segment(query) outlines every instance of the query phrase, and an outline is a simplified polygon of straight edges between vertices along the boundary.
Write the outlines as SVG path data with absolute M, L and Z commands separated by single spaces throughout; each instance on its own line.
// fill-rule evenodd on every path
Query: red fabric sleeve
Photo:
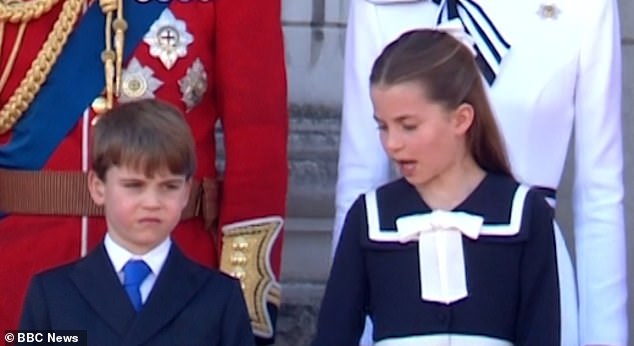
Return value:
M 226 155 L 226 163 L 220 211 L 220 225 L 265 216 L 285 216 L 288 172 L 287 159 L 288 118 L 283 39 L 281 24 L 281 4 L 279 0 L 217 0 L 216 5 L 216 28 L 215 51 L 216 65 L 214 70 L 218 111 L 223 126 Z M 279 278 L 283 237 L 281 233 L 273 246 L 271 262 L 275 274 Z

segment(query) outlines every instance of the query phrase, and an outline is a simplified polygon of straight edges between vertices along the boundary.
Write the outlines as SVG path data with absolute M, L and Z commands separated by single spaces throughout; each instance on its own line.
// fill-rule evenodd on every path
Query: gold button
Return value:
M 245 254 L 241 252 L 237 252 L 232 255 L 231 256 L 230 260 L 233 265 L 243 265 L 247 263 L 247 258 Z
M 232 247 L 235 250 L 243 250 L 247 249 L 249 245 L 247 241 L 244 237 L 237 237 L 233 240 Z
M 231 276 L 232 276 L 240 280 L 241 280 L 246 277 L 246 273 L 244 269 L 242 267 L 238 266 L 231 272 Z

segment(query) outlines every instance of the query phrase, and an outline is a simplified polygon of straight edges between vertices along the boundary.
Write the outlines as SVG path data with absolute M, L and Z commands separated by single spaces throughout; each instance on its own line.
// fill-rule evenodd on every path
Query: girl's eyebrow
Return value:
M 393 120 L 397 122 L 402 122 L 414 116 L 410 114 L 402 114 L 404 115 L 400 115 Z M 382 120 L 377 117 L 375 113 L 373 116 L 374 120 L 378 122 L 382 122 Z

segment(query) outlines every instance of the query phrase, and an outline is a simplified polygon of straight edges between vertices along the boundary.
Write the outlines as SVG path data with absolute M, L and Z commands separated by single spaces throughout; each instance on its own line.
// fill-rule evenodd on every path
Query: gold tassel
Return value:
M 124 18 L 123 13 L 123 0 L 100 0 L 100 5 L 106 17 L 105 26 L 105 47 L 101 57 L 104 64 L 106 102 L 104 111 L 111 109 L 114 103 L 114 98 L 120 96 L 123 59 L 123 54 L 125 35 L 127 28 L 127 23 Z M 113 18 L 116 10 L 116 19 Z

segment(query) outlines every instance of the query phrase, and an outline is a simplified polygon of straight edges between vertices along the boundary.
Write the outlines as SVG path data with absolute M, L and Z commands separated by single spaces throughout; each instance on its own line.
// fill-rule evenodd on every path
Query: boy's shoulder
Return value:
M 49 281 L 56 281 L 68 278 L 69 273 L 71 273 L 78 264 L 85 260 L 81 258 L 68 263 L 44 270 L 36 274 L 34 277 L 40 280 Z
M 189 271 L 192 271 L 194 275 L 199 276 L 209 281 L 213 282 L 214 285 L 220 285 L 233 286 L 237 285 L 239 281 L 235 278 L 227 274 L 216 269 L 210 268 L 202 265 L 189 258 L 185 255 L 179 250 L 177 250 L 184 260 L 183 265 L 190 267 Z M 175 247 L 175 244 L 171 245 Z
M 84 257 L 38 272 L 34 277 L 39 280 L 43 280 L 47 282 L 68 279 L 78 271 L 84 271 L 90 267 L 90 271 L 94 272 L 94 269 L 100 270 L 108 267 L 103 265 L 109 260 L 102 243 L 95 248 L 87 253 Z M 99 267 L 95 265 L 99 263 Z
M 77 281 L 83 281 L 91 279 L 109 277 L 116 278 L 116 274 L 101 244 L 82 258 L 41 272 L 34 276 L 33 281 L 50 289 L 68 289 L 68 285 L 75 286 Z M 212 289 L 216 292 L 239 290 L 240 286 L 238 279 L 217 270 L 199 264 L 185 255 L 176 244 L 172 242 L 172 248 L 169 253 L 160 275 L 167 275 L 168 281 L 177 280 L 184 280 L 200 288 Z
M 86 261 L 86 257 L 84 257 L 71 262 L 47 269 L 37 273 L 30 279 L 29 290 L 33 289 L 37 291 L 45 291 L 55 296 L 68 294 L 76 289 L 74 274 L 77 270 L 78 266 L 81 267 Z
M 186 281 L 190 288 L 196 291 L 200 294 L 221 297 L 230 297 L 241 291 L 240 280 L 220 271 L 200 264 L 187 256 L 174 242 L 170 253 L 168 259 L 165 264 L 163 270 L 169 276 L 169 280 Z

